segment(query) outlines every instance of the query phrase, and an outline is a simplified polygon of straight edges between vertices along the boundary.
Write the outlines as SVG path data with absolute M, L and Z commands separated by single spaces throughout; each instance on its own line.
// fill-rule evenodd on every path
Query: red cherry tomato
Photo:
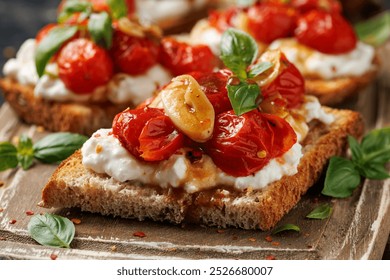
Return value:
M 264 43 L 268 44 L 275 40 L 279 38 L 288 37 L 292 35 L 295 27 L 296 19 L 297 15 L 295 9 L 292 8 L 285 5 L 274 3 L 262 3 L 250 7 L 247 12 L 248 18 L 248 24 L 249 32 L 253 35 L 255 39 Z
M 298 19 L 297 28 L 295 31 L 295 36 L 300 43 L 315 49 L 321 52 L 329 54 L 340 54 L 348 52 L 352 50 L 356 47 L 357 39 L 355 32 L 351 26 L 341 15 L 334 13 L 329 13 L 319 10 L 312 10 Z
M 217 29 L 221 32 L 223 32 L 229 28 L 234 26 L 234 22 L 233 24 L 234 19 L 239 12 L 240 10 L 236 7 L 232 7 L 226 10 L 222 11 L 220 11 L 214 10 L 209 13 L 208 21 L 211 26 Z
M 305 91 L 305 82 L 303 77 L 299 70 L 295 66 L 295 65 L 288 61 L 283 52 L 281 56 L 281 69 L 278 76 L 268 85 L 262 88 L 262 94 L 264 98 L 271 96 L 278 93 L 287 100 L 287 108 L 295 108 L 302 104 Z
M 59 77 L 64 83 L 67 88 L 78 94 L 89 94 L 97 87 L 106 84 L 111 78 L 113 74 L 113 64 L 106 50 L 100 47 L 88 39 L 82 38 L 72 40 L 63 47 L 59 53 L 57 61 L 59 69 Z
M 184 137 L 183 134 L 178 132 L 175 127 L 171 120 L 168 116 L 165 115 L 152 118 L 146 123 L 140 134 L 139 139 L 140 147 L 139 145 L 140 156 L 146 161 L 160 161 L 168 158 L 180 148 L 183 146 Z
M 113 42 L 111 52 L 114 62 L 115 66 L 122 72 L 126 73 L 130 75 L 139 75 L 145 72 L 156 63 L 159 49 L 158 44 L 147 38 L 141 38 L 128 35 L 117 29 L 114 31 Z
M 135 157 L 140 160 L 153 161 L 161 160 L 169 158 L 176 150 L 182 147 L 183 140 L 184 136 L 175 130 L 172 123 L 169 118 L 165 116 L 162 109 L 150 108 L 146 107 L 140 109 L 126 110 L 118 114 L 113 121 L 113 133 L 120 141 L 125 148 Z
M 291 0 L 290 5 L 294 7 L 300 11 L 298 12 L 304 13 L 308 12 L 312 10 L 316 10 L 321 9 L 329 12 L 336 13 L 341 13 L 342 11 L 342 7 L 340 3 L 336 0 Z
M 277 157 L 289 150 L 296 141 L 296 134 L 289 124 L 283 119 L 276 116 L 261 113 L 256 110 L 254 110 L 237 117 L 233 111 L 230 111 L 220 114 L 216 117 L 213 138 L 205 143 L 205 148 L 208 154 L 219 168 L 228 174 L 234 176 L 247 176 L 256 172 L 265 166 L 272 158 Z
M 167 37 L 167 38 L 162 39 L 161 44 L 160 51 L 160 55 L 159 59 L 160 63 L 170 70 L 175 76 L 195 71 L 206 72 L 212 72 L 214 68 L 217 64 L 217 60 L 208 46 L 204 45 L 197 45 L 193 46 L 183 42 L 179 42 L 172 38 Z
M 203 91 L 204 91 L 214 108 L 216 115 L 226 111 L 232 110 L 232 106 L 229 99 L 226 86 L 229 78 L 232 74 L 229 70 L 219 70 L 221 71 L 211 73 L 195 72 L 190 73 L 197 81 L 200 85 Z

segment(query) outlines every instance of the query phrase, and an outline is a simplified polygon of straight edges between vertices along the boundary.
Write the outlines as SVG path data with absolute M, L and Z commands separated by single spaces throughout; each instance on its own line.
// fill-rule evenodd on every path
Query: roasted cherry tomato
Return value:
M 348 52 L 354 49 L 357 43 L 357 37 L 351 25 L 340 15 L 336 13 L 330 13 L 319 10 L 312 10 L 298 19 L 297 28 L 295 31 L 295 36 L 300 43 L 315 49 L 321 52 L 329 54 L 340 54 Z
M 223 11 L 219 11 L 215 10 L 210 12 L 208 18 L 209 24 L 213 27 L 217 29 L 221 32 L 223 32 L 229 28 L 234 26 L 233 22 L 235 17 L 236 17 L 240 10 L 236 7 L 232 7 L 228 9 Z
M 255 39 L 261 42 L 268 44 L 277 39 L 280 38 L 288 37 L 293 34 L 296 22 L 297 14 L 295 9 L 282 4 L 272 3 L 261 3 L 250 7 L 247 12 L 248 18 L 248 26 L 249 32 L 253 35 Z
M 232 110 L 232 106 L 229 99 L 226 86 L 229 78 L 232 74 L 229 70 L 221 70 L 217 72 L 208 73 L 198 72 L 192 72 L 190 73 L 197 81 L 200 85 L 202 89 L 205 93 L 213 106 L 216 115 L 223 112 L 227 111 Z
M 144 73 L 156 63 L 158 56 L 159 49 L 158 44 L 147 38 L 141 38 L 128 35 L 119 30 L 115 28 L 113 39 L 113 43 L 111 51 L 115 66 L 122 72 L 126 73 L 130 75 L 139 75 Z
M 195 45 L 193 46 L 183 42 L 179 42 L 173 38 L 166 37 L 161 41 L 160 56 L 159 62 L 170 70 L 175 76 L 195 71 L 206 72 L 212 72 L 214 68 L 217 64 L 217 60 L 208 46 L 204 45 Z
M 256 172 L 265 166 L 272 158 L 277 157 L 289 150 L 296 141 L 296 134 L 289 124 L 283 119 L 276 116 L 261 113 L 256 110 L 253 110 L 238 117 L 232 110 L 221 114 L 216 117 L 213 138 L 205 143 L 205 149 L 218 167 L 229 175 L 236 176 L 247 176 Z
M 183 146 L 183 142 L 184 138 L 183 134 L 178 132 L 175 127 L 170 118 L 166 115 L 162 115 L 150 119 L 145 125 L 140 134 L 139 139 L 140 146 L 139 147 L 140 157 L 147 161 L 160 161 L 168 158 L 180 148 Z
M 291 0 L 290 5 L 294 7 L 300 11 L 301 13 L 305 13 L 310 11 L 313 10 L 317 10 L 321 9 L 325 11 L 339 13 L 343 12 L 342 11 L 342 7 L 339 2 L 340 1 L 334 0 Z
M 92 3 L 93 11 L 97 12 L 101 12 L 104 11 L 109 12 L 110 10 L 107 0 L 84 0 Z M 133 14 L 135 11 L 135 4 L 134 0 L 125 0 L 128 10 L 128 16 Z M 58 7 L 58 13 L 60 13 L 62 11 L 64 4 L 69 0 L 62 0 Z
M 64 83 L 67 88 L 78 94 L 91 94 L 96 87 L 106 84 L 111 78 L 113 74 L 113 65 L 109 55 L 106 50 L 100 47 L 88 39 L 82 38 L 72 40 L 63 47 L 59 53 L 57 61 L 59 70 L 59 77 Z
M 295 66 L 295 65 L 288 61 L 283 52 L 280 58 L 280 62 L 281 68 L 278 76 L 268 85 L 262 88 L 262 94 L 264 98 L 274 95 L 279 93 L 282 97 L 286 99 L 287 103 L 287 108 L 293 108 L 297 107 L 302 104 L 305 91 L 305 82 L 303 77 L 299 70 Z
M 177 131 L 173 125 L 169 117 L 165 116 L 162 109 L 150 108 L 146 107 L 140 109 L 126 110 L 118 114 L 113 121 L 113 133 L 120 141 L 125 148 L 135 157 L 140 160 L 151 161 L 156 161 L 169 158 L 176 150 L 182 147 L 184 135 Z

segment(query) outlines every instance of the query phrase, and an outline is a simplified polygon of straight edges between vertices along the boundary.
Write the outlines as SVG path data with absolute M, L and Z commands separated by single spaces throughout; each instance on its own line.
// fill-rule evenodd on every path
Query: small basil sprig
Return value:
M 107 4 L 109 5 L 112 16 L 114 19 L 118 19 L 127 16 L 128 10 L 127 4 L 126 4 L 125 0 L 107 0 Z
M 374 130 L 365 136 L 360 144 L 359 144 L 357 140 L 351 136 L 348 137 L 348 141 L 352 156 L 351 160 L 339 157 L 332 157 L 330 160 L 325 179 L 324 188 L 322 194 L 333 197 L 342 198 L 349 197 L 360 183 L 361 181 L 361 176 L 370 179 L 383 179 L 390 178 L 390 175 L 384 165 L 390 161 L 390 127 L 385 128 Z
M 74 14 L 76 13 L 80 13 L 80 16 L 78 20 L 82 21 L 83 20 L 87 18 L 92 12 L 92 3 L 88 1 L 72 0 L 67 0 L 62 7 L 57 19 L 58 23 L 63 23 L 68 19 Z
M 78 29 L 77 26 L 58 26 L 50 30 L 48 34 L 42 40 L 39 44 L 36 50 L 35 55 L 35 63 L 37 72 L 39 77 L 43 75 L 47 64 L 51 58 L 61 47 L 64 43 L 75 35 Z
M 284 231 L 293 231 L 300 232 L 300 227 L 296 225 L 292 224 L 285 224 L 283 225 L 282 225 L 274 229 L 271 234 L 274 235 Z
M 325 203 L 317 207 L 306 216 L 307 218 L 314 219 L 320 219 L 322 220 L 327 218 L 330 217 L 330 216 L 332 212 L 332 208 L 329 204 Z
M 88 138 L 82 135 L 69 133 L 56 133 L 46 136 L 35 144 L 33 144 L 31 139 L 23 135 L 21 136 L 17 147 L 8 142 L 4 142 L 0 143 L 0 172 L 8 169 L 17 167 L 19 163 L 23 169 L 26 170 L 33 164 L 34 159 L 38 160 L 45 163 L 57 163 L 67 158 L 78 149 L 79 149 Z
M 381 45 L 387 41 L 390 37 L 390 11 L 386 11 L 364 22 L 359 23 L 355 25 L 355 29 L 358 36 L 360 40 L 372 45 L 377 46 Z
M 258 55 L 258 47 L 256 41 L 251 36 L 244 32 L 236 29 L 231 28 L 223 33 L 221 40 L 221 59 L 228 68 L 232 71 L 234 75 L 229 81 L 227 86 L 228 96 L 235 114 L 240 115 L 257 108 L 259 103 L 261 102 L 261 91 L 259 86 L 250 79 L 259 75 L 272 67 L 272 63 L 266 62 L 253 65 Z
M 74 238 L 75 232 L 75 227 L 73 223 L 68 219 L 57 215 L 51 214 L 46 213 L 45 215 L 36 215 L 32 217 L 28 225 L 28 231 L 31 237 L 40 244 L 53 247 L 70 248 L 70 244 Z
M 108 49 L 111 47 L 113 34 L 112 23 L 110 16 L 106 12 L 102 12 L 98 14 L 93 13 L 90 17 L 88 24 L 88 30 L 94 42 L 98 44 L 103 46 Z

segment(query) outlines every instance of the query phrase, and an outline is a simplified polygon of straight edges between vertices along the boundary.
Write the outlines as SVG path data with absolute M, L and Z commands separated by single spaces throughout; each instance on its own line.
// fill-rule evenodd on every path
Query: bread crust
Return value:
M 5 99 L 22 120 L 29 124 L 34 124 L 42 126 L 46 129 L 52 131 L 64 131 L 83 134 L 90 135 L 98 129 L 104 127 L 111 127 L 112 121 L 116 114 L 122 111 L 128 107 L 132 107 L 132 104 L 123 104 L 117 105 L 109 102 L 101 103 L 87 103 L 65 102 L 59 102 L 46 100 L 42 98 L 38 98 L 34 96 L 34 87 L 22 85 L 10 78 L 0 79 L 0 87 L 3 91 Z
M 298 167 L 298 173 L 292 176 L 285 176 L 280 180 L 269 185 L 265 189 L 237 191 L 225 186 L 217 186 L 212 189 L 191 194 L 172 188 L 161 188 L 157 186 L 144 185 L 135 181 L 120 183 L 106 175 L 98 174 L 82 166 L 82 152 L 78 151 L 59 166 L 43 189 L 41 207 L 78 207 L 82 210 L 107 215 L 111 215 L 142 220 L 147 218 L 157 221 L 168 221 L 175 224 L 184 222 L 204 224 L 211 226 L 226 227 L 230 226 L 248 229 L 258 229 L 267 230 L 275 226 L 282 217 L 297 204 L 301 197 L 319 178 L 331 156 L 338 155 L 344 151 L 347 141 L 347 135 L 358 137 L 362 135 L 364 126 L 360 114 L 347 110 L 338 110 L 326 108 L 327 112 L 332 113 L 337 120 L 329 127 L 319 123 L 312 124 L 311 130 L 303 145 L 304 154 Z

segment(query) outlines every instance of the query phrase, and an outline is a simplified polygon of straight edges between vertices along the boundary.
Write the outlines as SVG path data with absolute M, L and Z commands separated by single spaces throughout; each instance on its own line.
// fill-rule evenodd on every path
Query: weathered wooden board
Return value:
M 70 249 L 58 249 L 41 246 L 29 237 L 26 229 L 30 218 L 25 211 L 39 213 L 48 211 L 37 206 L 40 199 L 40 191 L 56 166 L 38 164 L 26 172 L 19 169 L 0 173 L 0 180 L 4 183 L 0 190 L 0 237 L 0 258 L 21 259 L 48 259 L 53 252 L 60 259 L 199 259 L 205 258 L 264 259 L 271 255 L 278 259 L 381 259 L 388 239 L 390 228 L 390 181 L 372 181 L 366 180 L 353 196 L 347 199 L 331 199 L 319 195 L 323 185 L 321 181 L 308 192 L 299 203 L 279 224 L 292 223 L 300 226 L 301 233 L 287 232 L 273 237 L 271 242 L 265 239 L 271 232 L 252 231 L 233 229 L 220 230 L 193 225 L 176 226 L 168 224 L 149 222 L 141 222 L 80 212 L 76 209 L 64 209 L 52 212 L 71 218 L 79 218 L 82 224 L 76 225 L 76 236 Z M 365 116 L 367 130 L 390 125 L 390 117 L 389 72 L 384 71 L 383 76 L 377 83 L 363 92 L 357 98 L 342 106 L 357 109 Z M 34 139 L 40 139 L 45 133 L 35 127 L 21 124 L 6 103 L 0 110 L 0 141 L 9 141 L 25 132 Z M 323 202 L 331 202 L 334 209 L 332 216 L 326 220 L 311 220 L 304 218 L 310 211 Z M 133 232 L 142 231 L 147 235 L 143 238 L 135 237 Z M 390 53 L 389 44 L 386 53 Z M 17 221 L 11 224 L 11 220 Z

